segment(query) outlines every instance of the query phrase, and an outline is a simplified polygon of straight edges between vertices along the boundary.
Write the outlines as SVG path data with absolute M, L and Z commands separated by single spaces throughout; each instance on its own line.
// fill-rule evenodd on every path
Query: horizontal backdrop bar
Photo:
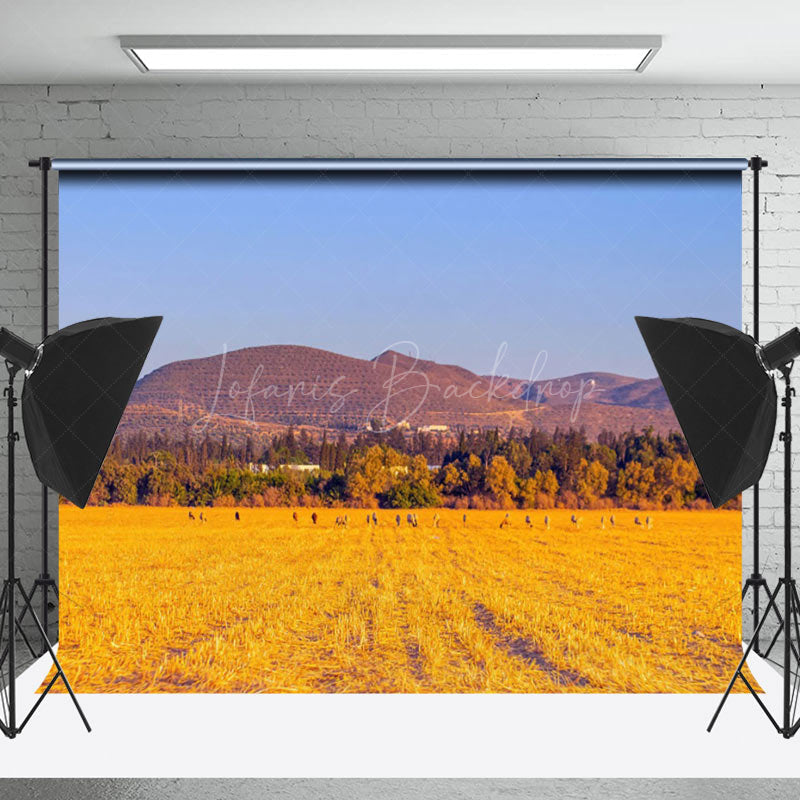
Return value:
M 747 169 L 748 161 L 744 158 L 694 159 L 668 158 L 660 159 L 634 158 L 606 159 L 574 158 L 519 159 L 310 159 L 52 159 L 52 168 L 61 171 L 336 171 L 437 171 L 450 170 L 473 171 L 707 171 L 731 170 L 740 171 Z
M 332 48 L 337 47 L 432 48 L 522 48 L 527 49 L 546 48 L 659 48 L 663 43 L 660 35 L 565 35 L 471 34 L 394 34 L 390 35 L 370 34 L 340 35 L 336 34 L 300 35 L 284 34 L 262 35 L 181 35 L 167 34 L 120 36 L 119 43 L 122 48 L 245 48 Z

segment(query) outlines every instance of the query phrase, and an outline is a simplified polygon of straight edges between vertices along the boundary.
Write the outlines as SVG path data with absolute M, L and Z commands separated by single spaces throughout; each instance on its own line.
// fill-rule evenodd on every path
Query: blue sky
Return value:
M 61 174 L 59 207 L 60 325 L 96 316 L 164 315 L 164 321 L 144 372 L 171 361 L 264 344 L 303 344 L 368 359 L 390 346 L 444 363 L 455 363 L 480 373 L 496 372 L 521 377 L 551 377 L 596 369 L 647 378 L 656 375 L 633 321 L 634 314 L 706 317 L 741 326 L 741 186 L 739 173 L 587 174 L 354 174 L 292 174 Z

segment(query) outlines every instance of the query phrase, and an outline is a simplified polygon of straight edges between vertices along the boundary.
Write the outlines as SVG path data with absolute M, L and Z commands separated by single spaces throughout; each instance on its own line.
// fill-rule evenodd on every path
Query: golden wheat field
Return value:
M 438 528 L 432 510 L 417 511 L 418 528 L 407 524 L 405 510 L 397 527 L 394 511 L 377 511 L 379 526 L 366 525 L 367 510 L 319 509 L 317 525 L 312 524 L 310 509 L 293 509 L 239 508 L 240 522 L 232 508 L 203 509 L 208 521 L 190 520 L 186 508 L 112 507 L 83 509 L 61 507 L 60 528 L 61 639 L 59 657 L 78 692 L 722 692 L 740 656 L 740 512 L 731 511 L 638 512 L 615 509 L 616 526 L 608 525 L 609 511 L 511 511 L 509 526 L 501 528 L 503 511 L 466 511 L 441 510 Z M 653 529 L 633 523 L 650 513 Z M 334 527 L 336 516 L 349 516 L 348 527 Z M 569 521 L 573 512 L 583 517 L 579 530 Z

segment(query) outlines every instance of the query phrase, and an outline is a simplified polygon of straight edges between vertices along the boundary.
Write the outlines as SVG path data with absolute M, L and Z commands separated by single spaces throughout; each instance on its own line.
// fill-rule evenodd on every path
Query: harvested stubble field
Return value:
M 601 511 L 581 511 L 582 526 L 576 531 L 569 510 L 510 512 L 510 526 L 500 528 L 505 511 L 467 511 L 440 510 L 440 527 L 434 527 L 432 510 L 418 511 L 419 527 L 395 523 L 395 511 L 377 511 L 379 526 L 367 525 L 365 510 L 320 509 L 314 526 L 310 509 L 297 509 L 299 523 L 292 521 L 292 509 L 241 508 L 238 522 L 233 508 L 203 509 L 207 522 L 189 520 L 186 508 L 115 507 L 79 509 L 62 506 L 60 520 L 61 642 L 59 655 L 77 691 L 90 692 L 722 692 L 740 656 L 740 512 L 656 512 L 652 530 L 633 523 L 647 513 L 615 510 L 616 526 L 600 528 Z M 335 527 L 336 516 L 349 515 L 348 527 Z

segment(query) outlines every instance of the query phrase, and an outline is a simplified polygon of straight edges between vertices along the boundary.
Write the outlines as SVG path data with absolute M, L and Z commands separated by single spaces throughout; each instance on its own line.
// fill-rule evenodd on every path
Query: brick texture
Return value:
M 761 180 L 762 338 L 771 337 L 800 319 L 800 86 L 670 86 L 534 85 L 487 83 L 368 84 L 204 85 L 0 86 L 0 322 L 35 340 L 39 333 L 39 175 L 26 161 L 42 155 L 58 157 L 518 157 L 746 157 L 757 153 L 770 160 Z M 27 584 L 38 572 L 39 490 L 23 446 L 19 455 L 18 516 L 20 573 Z M 762 564 L 772 582 L 781 564 L 782 486 L 781 457 L 777 445 L 762 483 Z M 751 176 L 745 172 L 743 200 L 743 319 L 752 318 L 751 263 L 752 211 Z M 57 211 L 52 202 L 51 321 L 57 324 Z M 750 574 L 750 499 L 746 496 L 743 547 L 743 574 Z M 0 480 L 5 480 L 5 463 L 0 452 Z M 53 562 L 57 546 L 53 511 Z

